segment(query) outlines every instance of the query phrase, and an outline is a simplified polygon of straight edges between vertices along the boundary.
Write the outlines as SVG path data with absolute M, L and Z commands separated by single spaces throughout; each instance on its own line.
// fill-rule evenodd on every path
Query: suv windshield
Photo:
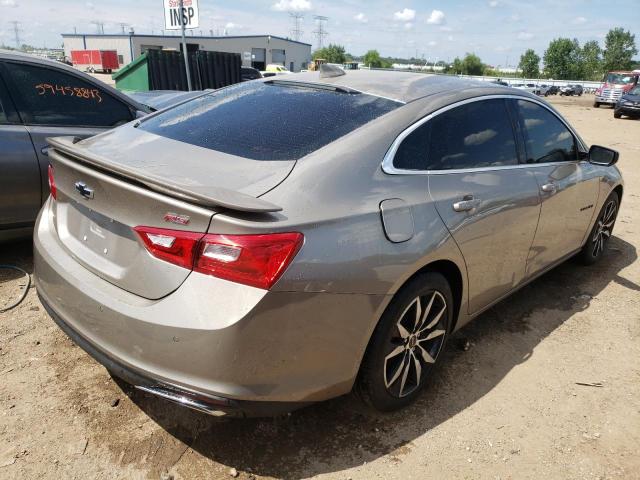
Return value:
M 374 119 L 399 107 L 403 103 L 362 93 L 342 91 L 320 85 L 272 82 L 251 82 L 228 87 L 177 106 L 159 114 L 142 120 L 139 129 L 179 141 L 229 154 L 257 160 L 296 160 L 334 141 Z
M 630 90 L 628 93 L 634 95 L 640 95 L 640 85 L 639 85 Z
M 605 79 L 605 83 L 618 84 L 626 84 L 633 83 L 634 79 L 634 76 L 629 74 L 615 73 L 608 73 Z

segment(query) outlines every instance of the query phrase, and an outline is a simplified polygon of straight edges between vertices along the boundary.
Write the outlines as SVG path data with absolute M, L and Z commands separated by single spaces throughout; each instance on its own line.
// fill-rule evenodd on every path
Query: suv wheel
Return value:
M 398 292 L 385 311 L 373 334 L 360 370 L 357 386 L 357 391 L 366 403 L 381 411 L 391 411 L 404 407 L 416 399 L 431 377 L 448 337 L 453 318 L 453 299 L 450 287 L 446 279 L 439 273 L 429 272 L 417 276 Z

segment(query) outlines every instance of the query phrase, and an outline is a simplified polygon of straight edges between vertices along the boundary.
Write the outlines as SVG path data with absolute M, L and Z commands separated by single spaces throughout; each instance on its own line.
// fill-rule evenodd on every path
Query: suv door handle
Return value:
M 558 188 L 556 184 L 554 183 L 549 183 L 541 186 L 541 190 L 546 193 L 554 193 L 556 192 Z
M 474 198 L 472 195 L 465 195 L 462 200 L 453 204 L 454 211 L 459 212 L 469 211 L 477 208 L 480 204 L 482 200 Z

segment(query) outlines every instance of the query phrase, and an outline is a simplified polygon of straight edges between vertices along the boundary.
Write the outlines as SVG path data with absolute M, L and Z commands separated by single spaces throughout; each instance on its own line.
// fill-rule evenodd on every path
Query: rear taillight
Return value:
M 299 233 L 279 233 L 255 235 L 241 235 L 205 234 L 147 227 L 136 227 L 135 231 L 139 234 L 146 248 L 152 255 L 174 264 L 231 281 L 264 289 L 270 289 L 286 269 L 302 245 L 304 236 Z
M 134 229 L 139 235 L 148 251 L 154 256 L 168 262 L 185 268 L 192 269 L 194 263 L 198 242 L 203 238 L 204 234 L 200 233 L 172 230 L 141 226 Z
M 55 201 L 56 199 L 57 201 L 57 188 L 55 182 L 54 173 L 54 169 L 49 163 L 48 168 L 48 182 L 51 195 Z

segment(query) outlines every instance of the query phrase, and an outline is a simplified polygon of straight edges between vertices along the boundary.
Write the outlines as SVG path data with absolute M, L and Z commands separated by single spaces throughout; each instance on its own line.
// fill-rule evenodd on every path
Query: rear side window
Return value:
M 401 103 L 361 93 L 344 93 L 326 89 L 296 86 L 291 83 L 256 83 L 250 82 L 226 88 L 193 100 L 143 120 L 138 128 L 145 131 L 190 144 L 234 155 L 257 160 L 296 160 L 330 143 L 372 120 L 402 105 Z
M 527 154 L 527 163 L 538 163 L 572 161 L 577 159 L 577 148 L 575 138 L 568 128 L 552 113 L 548 109 L 529 101 L 518 100 L 517 104 L 524 132 Z
M 127 105 L 111 96 L 96 85 L 85 81 L 77 77 L 55 69 L 24 64 L 6 63 L 6 72 L 11 85 L 11 94 L 26 124 L 60 126 L 77 126 L 112 127 L 133 120 L 132 113 Z
M 516 165 L 518 161 L 514 134 L 511 120 L 507 111 L 505 102 L 501 99 L 492 99 L 472 102 L 440 113 L 410 134 L 403 142 L 396 153 L 394 160 L 394 167 L 411 170 L 438 170 L 461 169 Z

